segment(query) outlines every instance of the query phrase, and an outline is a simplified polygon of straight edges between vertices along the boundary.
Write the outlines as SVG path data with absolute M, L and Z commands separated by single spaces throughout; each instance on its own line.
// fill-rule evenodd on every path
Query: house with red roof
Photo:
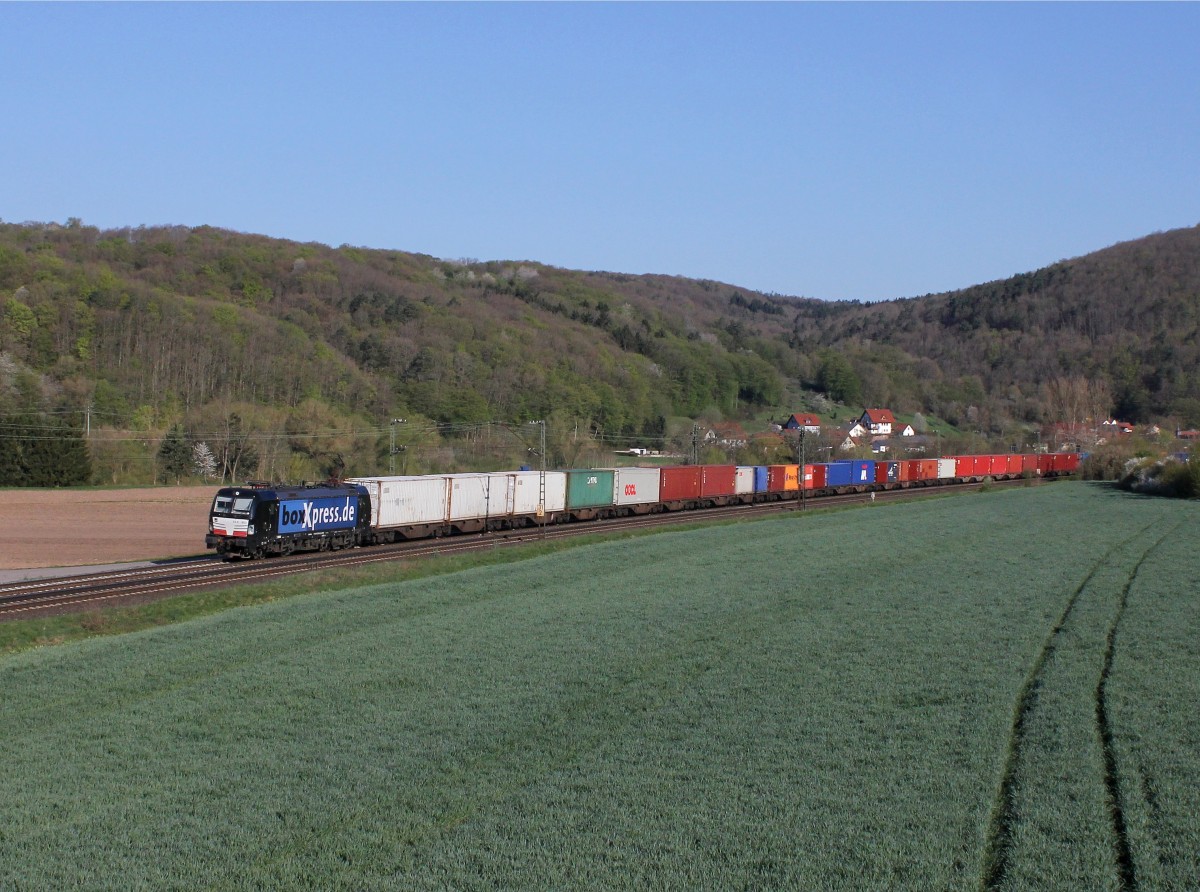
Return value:
M 865 409 L 858 422 L 873 436 L 888 436 L 892 434 L 893 425 L 897 422 L 891 410 L 878 408 Z
M 821 428 L 821 422 L 817 415 L 810 413 L 797 413 L 791 415 L 789 419 L 783 425 L 783 430 L 802 430 L 807 433 L 819 433 Z

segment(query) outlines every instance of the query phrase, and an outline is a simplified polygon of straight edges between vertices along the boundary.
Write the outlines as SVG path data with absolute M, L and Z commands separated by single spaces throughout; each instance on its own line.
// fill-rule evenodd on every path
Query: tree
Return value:
M 192 452 L 188 446 L 182 429 L 177 425 L 171 428 L 161 443 L 157 456 L 159 468 L 165 481 L 172 478 L 178 483 L 181 478 L 189 473 L 192 463 Z
M 92 469 L 88 448 L 80 430 L 59 419 L 47 416 L 42 416 L 30 421 L 20 422 L 12 426 L 0 425 L 0 451 L 5 454 L 0 460 L 0 483 L 24 486 L 67 486 L 84 484 L 90 481 Z
M 206 480 L 215 477 L 217 472 L 217 464 L 216 459 L 210 447 L 204 442 L 197 442 L 192 448 L 193 468 L 195 473 Z
M 24 443 L 22 426 L 16 416 L 0 416 L 0 486 L 19 486 L 24 482 L 23 447 Z
M 828 352 L 823 359 L 817 377 L 817 387 L 835 402 L 846 404 L 855 404 L 861 401 L 862 388 L 860 380 L 848 361 L 840 353 Z

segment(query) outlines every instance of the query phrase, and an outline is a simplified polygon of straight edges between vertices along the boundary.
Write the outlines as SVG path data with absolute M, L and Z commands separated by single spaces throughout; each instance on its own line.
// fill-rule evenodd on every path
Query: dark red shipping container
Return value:
M 1038 471 L 1038 456 L 1035 454 L 1025 454 L 1021 456 L 1022 460 L 1022 472 L 1028 472 L 1035 475 Z
M 807 490 L 815 490 L 824 489 L 826 485 L 826 465 L 823 463 L 809 464 L 804 466 L 804 481 L 803 488 Z
M 702 470 L 701 466 L 676 466 L 661 468 L 659 502 L 670 502 L 699 499 L 700 493 Z
M 736 491 L 736 466 L 704 465 L 701 470 L 700 496 L 707 497 L 733 496 Z
M 1054 455 L 1050 453 L 1045 453 L 1037 455 L 1037 464 L 1038 470 L 1041 475 L 1046 475 L 1053 471 Z

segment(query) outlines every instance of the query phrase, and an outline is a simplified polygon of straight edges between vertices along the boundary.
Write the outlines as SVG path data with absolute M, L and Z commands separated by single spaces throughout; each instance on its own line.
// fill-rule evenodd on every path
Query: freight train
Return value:
M 1076 453 L 973 455 L 891 461 L 836 461 L 824 463 L 759 466 L 706 465 L 424 475 L 363 477 L 312 486 L 253 484 L 219 489 L 211 508 L 206 546 L 228 559 L 328 550 L 413 539 L 633 515 L 812 497 L 832 494 L 1026 477 L 1057 477 L 1077 472 L 1081 456 Z

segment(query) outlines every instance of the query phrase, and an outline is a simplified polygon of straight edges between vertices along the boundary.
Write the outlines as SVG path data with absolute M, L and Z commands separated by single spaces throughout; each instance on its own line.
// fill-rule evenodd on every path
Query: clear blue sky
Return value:
M 564 267 L 709 278 L 770 292 L 832 299 L 909 297 L 1001 278 L 1157 231 L 1200 224 L 1200 4 L 351 4 L 0 4 L 0 109 L 0 220 L 83 221 L 97 226 L 205 224 L 299 240 L 415 251 L 446 258 L 529 259 Z

